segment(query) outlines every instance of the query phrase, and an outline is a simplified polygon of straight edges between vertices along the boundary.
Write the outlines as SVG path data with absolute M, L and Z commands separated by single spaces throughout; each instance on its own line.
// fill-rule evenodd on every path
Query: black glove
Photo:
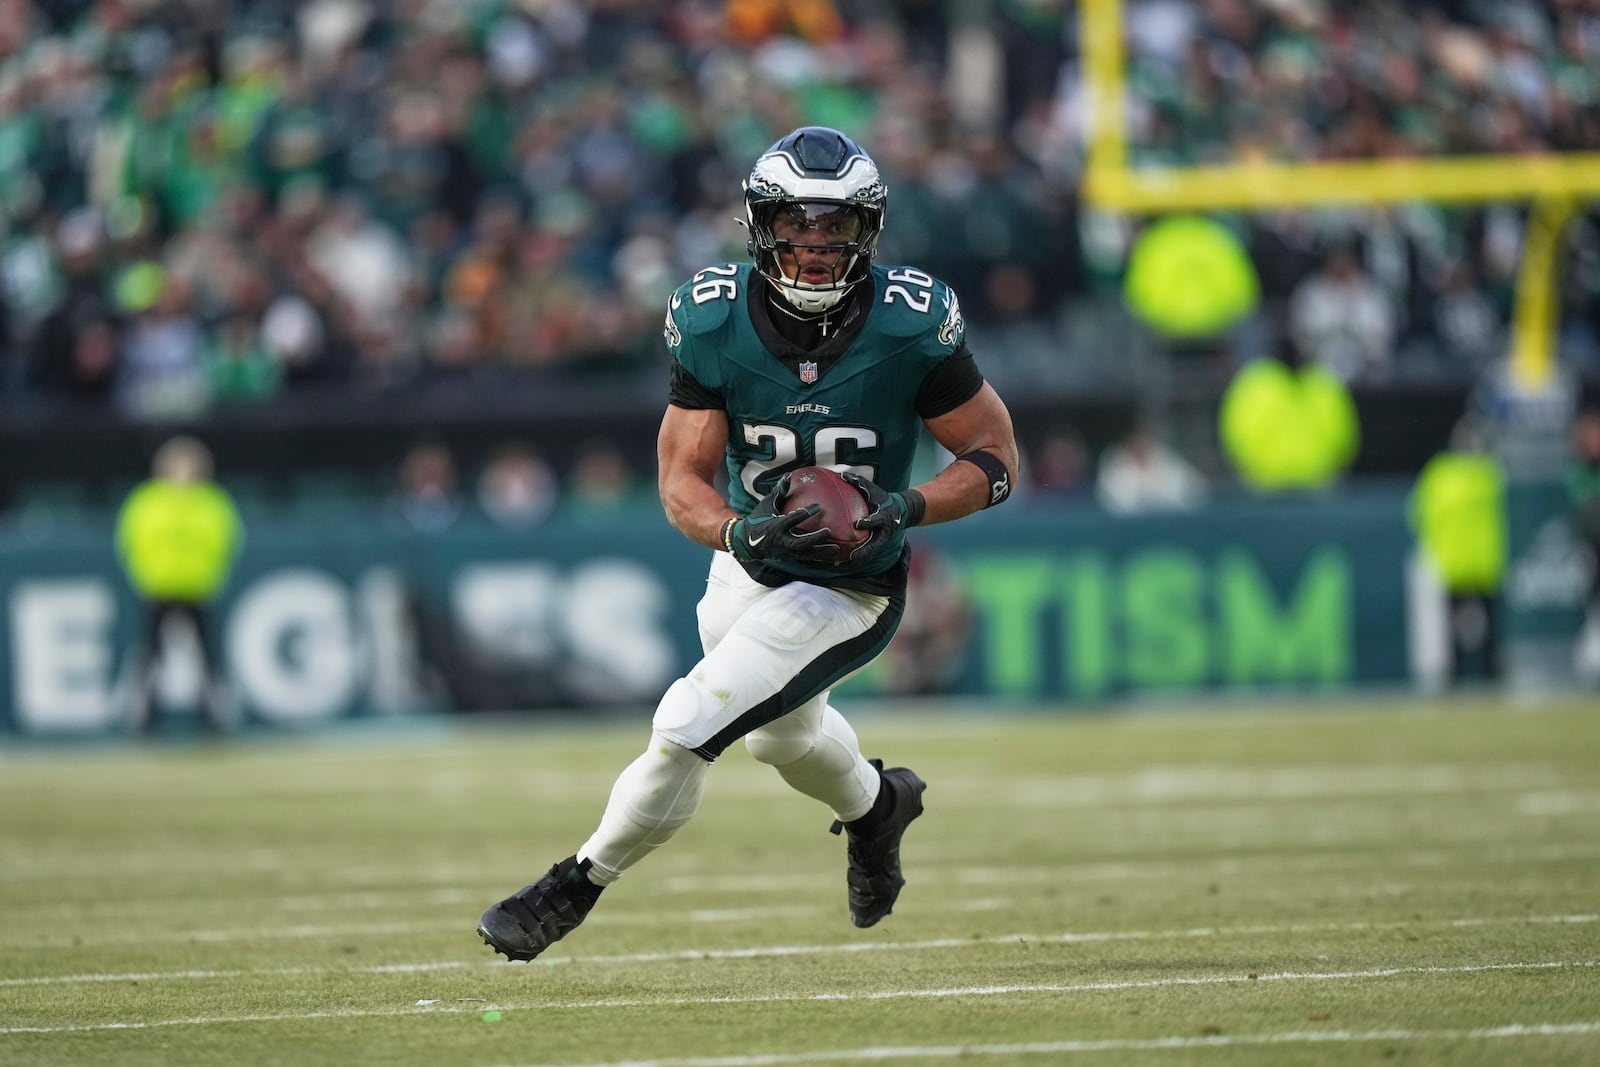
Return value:
M 926 504 L 921 492 L 909 488 L 903 492 L 890 492 L 855 472 L 844 472 L 841 476 L 865 496 L 869 510 L 868 515 L 856 523 L 856 528 L 883 534 L 885 538 L 897 530 L 917 525 L 925 514 Z
M 826 529 L 803 533 L 795 532 L 794 527 L 819 511 L 816 505 L 784 513 L 780 511 L 782 500 L 789 492 L 790 475 L 784 474 L 769 493 L 761 499 L 747 516 L 728 520 L 722 529 L 724 546 L 741 563 L 750 563 L 768 559 L 781 559 L 820 564 L 833 564 L 839 562 L 841 550 Z

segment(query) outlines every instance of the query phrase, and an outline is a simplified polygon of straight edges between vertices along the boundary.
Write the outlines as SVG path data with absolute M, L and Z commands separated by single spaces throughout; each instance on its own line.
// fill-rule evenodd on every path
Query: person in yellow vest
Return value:
M 1451 651 L 1450 677 L 1453 682 L 1472 677 L 1490 682 L 1500 676 L 1499 634 L 1497 600 L 1507 564 L 1506 476 L 1499 462 L 1488 452 L 1486 435 L 1470 421 L 1463 421 L 1453 433 L 1450 448 L 1437 454 L 1423 466 L 1408 502 L 1409 518 L 1424 557 L 1448 595 Z
M 1325 367 L 1304 360 L 1292 343 L 1285 343 L 1279 354 L 1252 359 L 1239 369 L 1225 390 L 1219 413 L 1219 434 L 1223 448 L 1242 482 L 1253 490 L 1265 493 L 1326 488 L 1338 480 L 1357 456 L 1360 443 L 1359 421 L 1353 401 L 1343 382 Z
M 132 587 L 146 606 L 143 635 L 135 654 L 130 714 L 132 728 L 149 732 L 154 726 L 153 701 L 156 677 L 174 622 L 190 627 L 197 642 L 203 671 L 203 709 L 208 727 L 217 732 L 226 728 L 222 684 L 210 629 L 210 607 L 225 585 L 243 541 L 243 527 L 230 494 L 213 481 L 212 455 L 205 445 L 191 436 L 175 436 L 161 445 L 152 460 L 152 476 L 132 490 L 119 512 L 115 537 L 117 552 Z

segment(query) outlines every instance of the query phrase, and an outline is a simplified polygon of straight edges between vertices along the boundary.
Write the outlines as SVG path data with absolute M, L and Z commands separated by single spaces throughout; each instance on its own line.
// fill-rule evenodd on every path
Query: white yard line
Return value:
M 1021 996 L 1240 984 L 1255 982 L 1319 982 L 1371 980 L 1406 975 L 1456 975 L 1488 972 L 1587 969 L 1600 966 L 1600 960 L 1563 961 L 1557 960 L 1450 966 L 1405 967 L 1333 972 L 1282 972 L 1253 975 L 1200 976 L 1128 981 L 887 990 L 859 993 L 701 997 L 624 998 L 566 1002 L 557 1000 L 473 1004 L 470 1008 L 456 1005 L 238 1015 L 39 1026 L 0 1027 L 0 1035 L 40 1034 L 263 1022 L 408 1016 L 417 1014 L 531 1010 L 552 1011 L 676 1006 L 806 1003 Z
M 9 908 L 11 916 L 24 913 L 76 920 L 106 918 L 125 920 L 133 916 L 160 917 L 180 910 L 192 919 L 208 911 L 236 915 L 243 908 L 263 919 L 318 912 L 444 909 L 471 903 L 475 912 L 504 889 L 484 888 L 476 889 L 454 888 L 434 890 L 367 891 L 356 893 L 301 894 L 278 896 L 229 897 L 195 901 L 172 897 L 71 901 L 38 901 Z M 820 903 L 815 905 L 783 905 L 688 909 L 681 914 L 690 922 L 711 923 L 806 916 L 833 909 Z M 1010 905 L 1010 898 L 977 898 L 962 905 L 962 911 L 991 910 Z
M 1407 921 L 1267 924 L 1225 927 L 1200 927 L 1159 930 L 1089 931 L 1039 935 L 1026 932 L 980 938 L 969 937 L 898 942 L 855 942 L 836 944 L 758 946 L 736 949 L 545 957 L 542 964 L 630 964 L 681 961 L 755 959 L 880 952 L 913 952 L 980 945 L 1069 944 L 1345 933 L 1441 927 L 1471 928 L 1501 925 L 1585 925 L 1600 922 L 1600 913 L 1543 916 L 1467 917 L 1428 922 Z M 497 959 L 428 961 L 359 967 L 307 967 L 248 969 L 195 969 L 165 972 L 98 973 L 0 978 L 0 987 L 36 986 L 125 981 L 191 980 L 261 976 L 409 973 L 477 967 L 519 967 Z
M 1253 766 L 1219 764 L 1145 767 L 1123 773 L 1010 775 L 1000 778 L 963 773 L 938 779 L 940 792 L 969 805 L 1038 804 L 1097 807 L 1124 803 L 1190 803 L 1204 801 L 1365 798 L 1380 796 L 1550 789 L 1562 772 L 1543 760 L 1494 763 L 1463 763 Z M 154 766 L 147 778 L 72 779 L 73 796 L 120 795 L 159 781 L 188 799 L 237 798 L 241 789 L 265 797 L 341 797 L 370 795 L 374 785 L 390 786 L 392 775 L 378 780 L 331 780 L 325 776 L 286 779 L 276 766 L 269 777 L 237 779 L 173 781 Z M 478 769 L 445 764 L 405 777 L 406 790 L 425 796 L 460 797 L 506 789 L 504 781 L 486 778 Z M 718 769 L 718 794 L 730 797 L 779 796 L 787 791 L 768 767 L 732 765 Z M 511 784 L 517 794 L 567 798 L 594 788 L 593 775 L 543 769 Z M 36 798 L 41 790 L 37 780 L 0 778 L 0 797 L 14 790 Z
M 1315 765 L 1288 767 L 1234 767 L 1219 765 L 1151 767 L 1123 774 L 1107 775 L 1013 776 L 998 780 L 965 776 L 940 784 L 941 792 L 951 795 L 963 807 L 1103 807 L 1133 804 L 1155 805 L 1303 800 L 1328 801 L 1378 799 L 1403 796 L 1548 790 L 1561 773 L 1545 763 L 1530 762 L 1497 764 Z
M 220 846 L 214 850 L 157 850 L 46 857 L 12 851 L 0 853 L 0 884 L 75 882 L 85 879 L 167 877 L 177 883 L 193 876 L 225 871 L 231 875 L 299 868 L 331 870 L 352 886 L 387 882 L 427 886 L 418 892 L 441 893 L 502 883 L 506 875 L 505 867 L 473 866 L 468 863 L 349 864 L 347 847 L 230 850 Z M 946 862 L 951 869 L 934 872 L 938 877 L 967 884 L 1033 882 L 1143 880 L 1177 874 L 1245 874 L 1266 867 L 1277 873 L 1316 873 L 1374 866 L 1378 861 L 1315 847 L 1286 848 L 1264 855 L 1233 856 L 1206 854 L 1187 859 L 1170 857 L 1073 863 L 1052 866 L 985 869 L 981 854 L 946 855 L 934 841 L 916 846 L 924 866 Z M 1388 867 L 1509 866 L 1600 858 L 1600 844 L 1507 844 L 1466 839 L 1424 850 L 1397 844 L 1381 853 L 1381 863 Z M 654 874 L 653 893 L 701 895 L 708 892 L 791 891 L 799 884 L 832 884 L 832 873 L 780 872 L 765 874 L 662 873 Z M 329 888 L 328 895 L 349 895 L 354 890 Z M 293 896 L 304 901 L 319 894 L 300 893 Z
M 188 970 L 66 975 L 0 979 L 0 987 L 5 987 L 114 982 L 152 982 L 159 981 L 225 979 L 249 977 L 310 976 L 323 976 L 336 973 L 360 974 L 415 973 L 462 969 L 473 965 L 463 961 L 439 961 L 428 963 L 413 963 L 337 969 L 311 966 L 247 969 L 196 969 Z
M 1541 818 L 1592 813 L 1600 810 L 1600 790 L 1570 790 L 1566 791 L 1539 791 L 1523 793 L 1518 799 L 1518 811 L 1524 816 Z
M 955 904 L 925 903 L 928 911 L 995 911 L 1012 905 L 1014 898 L 996 893 L 1024 886 L 1210 878 L 1248 878 L 1252 871 L 1271 865 L 1276 876 L 1343 870 L 1348 861 L 1335 855 L 1324 861 L 1216 858 L 1195 864 L 1119 863 L 1032 868 L 943 868 L 919 865 L 919 879 L 989 892 Z M 781 904 L 728 907 L 664 908 L 660 897 L 774 893 L 791 899 L 798 889 L 832 893 L 835 874 L 781 876 L 760 874 L 668 876 L 652 884 L 654 904 L 649 911 L 614 909 L 595 916 L 596 925 L 652 925 L 668 915 L 681 922 L 707 924 L 787 919 L 832 912 L 835 906 L 819 896 L 816 905 Z M 217 908 L 172 897 L 132 898 L 116 900 L 42 900 L 10 907 L 11 926 L 0 936 L 0 949 L 50 950 L 74 947 L 85 935 L 49 937 L 52 932 L 110 917 L 160 917 L 181 909 L 192 921 Z M 460 916 L 382 922 L 336 921 L 336 913 L 318 921 L 244 927 L 150 930 L 141 925 L 94 932 L 96 943 L 111 945 L 165 944 L 181 942 L 222 943 L 252 940 L 306 939 L 367 933 L 388 934 L 426 933 L 460 927 Z M 227 898 L 230 908 L 245 900 L 258 919 L 283 919 L 344 910 L 421 912 L 492 900 L 496 889 L 451 887 L 352 893 L 337 892 Z M 1562 862 L 1600 857 L 1600 846 L 1589 848 L 1552 847 L 1473 853 L 1474 864 L 1523 868 L 1537 862 Z M 1319 884 L 1315 891 L 1323 899 L 1396 897 L 1420 890 L 1413 882 L 1365 882 L 1357 884 Z M 1391 867 L 1443 867 L 1460 859 L 1432 850 L 1395 857 Z M 1303 898 L 1304 888 L 1258 888 L 1247 882 L 1236 891 L 1257 901 Z M 1476 881 L 1428 881 L 1428 892 L 1477 887 Z
M 1466 1030 L 1295 1031 L 1260 1034 L 1167 1037 L 1146 1039 L 1105 1039 L 990 1045 L 872 1047 L 812 1052 L 598 1062 L 562 1065 L 530 1065 L 526 1067 L 780 1067 L 784 1065 L 838 1062 L 945 1059 L 984 1056 L 1052 1055 L 1120 1051 L 1159 1051 L 1299 1044 L 1338 1044 L 1395 1042 L 1462 1041 L 1572 1036 L 1600 1032 L 1600 1022 L 1522 1024 Z
M 358 935 L 401 935 L 470 929 L 470 917 L 457 914 L 447 918 L 380 922 L 336 922 L 175 930 L 78 933 L 44 940 L 27 934 L 0 940 L 0 948 L 19 950 L 57 950 L 77 947 L 89 939 L 96 945 L 117 946 L 182 943 L 216 944 L 260 940 L 340 939 Z M 812 906 L 784 905 L 730 909 L 690 909 L 672 914 L 673 920 L 702 925 L 788 919 L 832 912 L 835 908 L 820 903 Z M 595 926 L 660 926 L 664 914 L 659 911 L 611 911 L 596 917 Z M 1008 903 L 990 898 L 950 906 L 945 910 L 992 911 Z

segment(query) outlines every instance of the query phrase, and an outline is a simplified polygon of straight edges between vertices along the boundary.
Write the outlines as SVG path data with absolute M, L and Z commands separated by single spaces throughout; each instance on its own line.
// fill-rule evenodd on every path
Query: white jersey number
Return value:
M 743 464 L 739 479 L 752 498 L 760 499 L 762 495 L 756 488 L 757 481 L 766 473 L 792 466 L 799 457 L 799 436 L 793 428 L 776 424 L 744 425 L 743 432 L 745 443 L 752 447 L 766 446 L 772 453 L 772 459 L 752 459 Z M 876 467 L 870 464 L 856 465 L 838 463 L 840 453 L 876 447 L 880 440 L 876 430 L 866 427 L 831 425 L 817 431 L 812 442 L 816 465 L 831 468 L 840 472 L 853 472 L 871 480 L 876 480 Z M 847 450 L 842 446 L 854 446 Z
M 924 272 L 910 268 L 889 269 L 885 276 L 893 283 L 903 282 L 916 288 L 912 289 L 900 284 L 890 284 L 886 288 L 883 302 L 887 304 L 900 300 L 907 304 L 915 311 L 926 314 L 931 310 L 932 288 L 936 279 Z
M 736 278 L 739 268 L 731 263 L 717 267 L 709 267 L 695 274 L 692 279 L 693 285 L 690 291 L 690 296 L 696 307 L 717 299 L 734 300 L 738 295 L 738 285 Z

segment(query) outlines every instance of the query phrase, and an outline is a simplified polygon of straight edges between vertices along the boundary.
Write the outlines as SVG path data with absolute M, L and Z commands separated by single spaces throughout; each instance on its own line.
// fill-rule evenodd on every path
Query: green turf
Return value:
M 573 850 L 592 830 L 615 774 L 643 744 L 645 724 L 469 729 L 434 734 L 15 754 L 0 760 L 0 1064 L 698 1065 L 724 1067 L 843 1063 L 1027 1065 L 1600 1064 L 1600 704 L 1573 700 L 1524 711 L 1485 700 L 1068 715 L 883 711 L 853 715 L 868 753 L 912 765 L 929 780 L 928 811 L 905 842 L 907 887 L 893 917 L 864 932 L 846 918 L 841 840 L 825 832 L 830 816 L 736 749 L 716 767 L 699 818 L 604 897 L 588 924 L 533 965 L 498 962 L 473 934 L 479 912 Z

